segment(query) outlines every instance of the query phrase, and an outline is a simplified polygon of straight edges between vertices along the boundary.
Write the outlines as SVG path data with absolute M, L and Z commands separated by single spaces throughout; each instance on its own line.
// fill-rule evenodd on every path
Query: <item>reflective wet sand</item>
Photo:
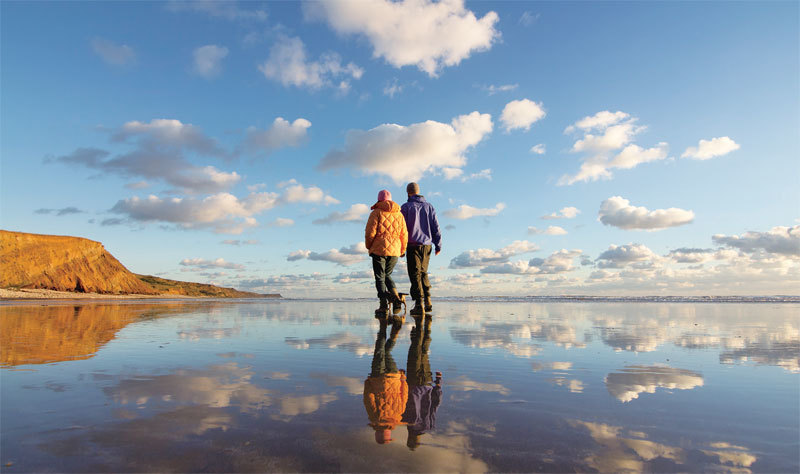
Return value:
M 373 302 L 283 302 L 95 304 L 0 306 L 0 420 L 0 466 L 7 472 L 167 471 L 284 472 L 568 472 L 674 471 L 799 472 L 800 464 L 800 304 L 549 303 L 441 302 L 431 318 L 379 321 L 372 316 Z

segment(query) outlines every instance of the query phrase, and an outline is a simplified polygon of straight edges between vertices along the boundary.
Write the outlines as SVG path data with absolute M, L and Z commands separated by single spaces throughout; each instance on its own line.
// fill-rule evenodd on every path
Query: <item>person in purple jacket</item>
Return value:
M 428 268 L 432 247 L 435 246 L 435 256 L 441 252 L 441 233 L 434 208 L 420 193 L 420 188 L 417 183 L 412 182 L 407 185 L 408 201 L 401 206 L 401 212 L 405 219 L 408 230 L 407 263 L 408 274 L 411 282 L 410 296 L 415 300 L 415 305 L 410 312 L 411 315 L 421 315 L 432 310 L 430 291 L 431 287 L 428 276 Z

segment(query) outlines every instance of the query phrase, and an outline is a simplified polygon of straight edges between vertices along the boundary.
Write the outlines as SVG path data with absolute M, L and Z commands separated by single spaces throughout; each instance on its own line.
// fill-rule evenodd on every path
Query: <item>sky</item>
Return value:
M 798 294 L 800 283 L 800 10 L 797 2 L 492 2 L 371 0 L 324 2 L 0 2 L 0 228 L 15 231 L 78 236 L 98 241 L 133 272 L 294 297 L 371 296 L 376 292 L 362 238 L 366 219 L 380 189 L 388 189 L 397 203 L 406 202 L 405 184 L 415 180 L 436 211 L 443 230 L 442 253 L 432 258 L 429 271 L 435 296 L 508 295 L 724 295 Z M 409 285 L 403 259 L 394 274 L 401 289 Z

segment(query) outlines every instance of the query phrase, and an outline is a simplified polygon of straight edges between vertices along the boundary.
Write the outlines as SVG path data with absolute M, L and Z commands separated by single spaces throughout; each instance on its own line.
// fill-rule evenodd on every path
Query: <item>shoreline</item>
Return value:
M 199 300 L 203 301 L 214 300 L 241 299 L 251 299 L 251 298 L 228 298 L 213 296 L 161 295 L 125 294 L 82 293 L 42 289 L 14 289 L 0 288 L 0 301 L 57 301 L 90 300 L 97 301 L 106 300 L 110 301 L 127 300 L 177 300 L 186 301 Z M 279 300 L 283 298 L 269 297 L 262 298 L 253 298 L 252 299 Z

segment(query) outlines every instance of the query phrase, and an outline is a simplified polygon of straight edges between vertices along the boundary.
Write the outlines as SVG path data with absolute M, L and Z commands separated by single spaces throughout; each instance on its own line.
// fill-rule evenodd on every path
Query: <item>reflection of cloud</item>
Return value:
M 583 393 L 584 387 L 583 382 L 579 380 L 575 379 L 568 379 L 564 377 L 557 377 L 549 379 L 547 381 L 555 385 L 567 388 L 571 393 Z
M 245 410 L 271 404 L 271 391 L 252 384 L 252 369 L 240 367 L 235 363 L 212 366 L 203 370 L 182 369 L 170 374 L 153 376 L 139 376 L 121 380 L 117 386 L 106 388 L 105 392 L 118 404 L 143 406 L 154 405 L 204 405 L 212 407 L 221 407 L 238 406 Z
M 471 380 L 464 376 L 462 376 L 456 379 L 448 381 L 448 388 L 452 388 L 456 390 L 465 391 L 474 391 L 495 392 L 504 395 L 509 395 L 510 393 L 509 389 L 499 384 L 487 383 L 483 383 Z
M 360 356 L 372 353 L 373 347 L 363 342 L 359 336 L 346 332 L 341 332 L 329 336 L 306 339 L 304 340 L 292 337 L 285 338 L 285 343 L 297 349 L 308 349 L 314 347 L 322 347 L 332 349 L 343 349 Z
M 324 405 L 333 401 L 337 400 L 336 394 L 331 393 L 327 394 L 299 396 L 282 396 L 278 402 L 280 410 L 280 414 L 277 418 L 287 421 L 295 416 L 309 414 L 317 411 Z
M 323 380 L 328 386 L 335 387 L 344 387 L 348 394 L 355 395 L 362 395 L 364 388 L 363 380 L 355 377 L 335 376 L 320 373 L 318 374 L 310 374 L 310 377 Z
M 534 371 L 539 372 L 537 371 L 545 370 L 566 371 L 572 369 L 572 362 L 564 362 L 554 361 L 552 362 L 533 362 L 531 365 Z
M 594 440 L 602 448 L 584 459 L 588 466 L 601 472 L 683 471 L 708 472 L 730 471 L 743 472 L 750 472 L 747 468 L 758 459 L 745 448 L 724 442 L 715 442 L 708 445 L 715 449 L 693 449 L 689 444 L 679 447 L 658 443 L 645 439 L 634 439 L 621 437 L 622 427 L 570 419 L 569 424 L 574 427 L 586 429 Z M 641 438 L 647 438 L 645 433 L 634 434 Z
M 704 384 L 702 375 L 688 370 L 662 366 L 631 366 L 624 368 L 622 373 L 611 373 L 606 376 L 605 381 L 609 393 L 623 403 L 638 398 L 639 393 L 655 393 L 657 388 L 678 389 L 685 390 L 695 388 Z

